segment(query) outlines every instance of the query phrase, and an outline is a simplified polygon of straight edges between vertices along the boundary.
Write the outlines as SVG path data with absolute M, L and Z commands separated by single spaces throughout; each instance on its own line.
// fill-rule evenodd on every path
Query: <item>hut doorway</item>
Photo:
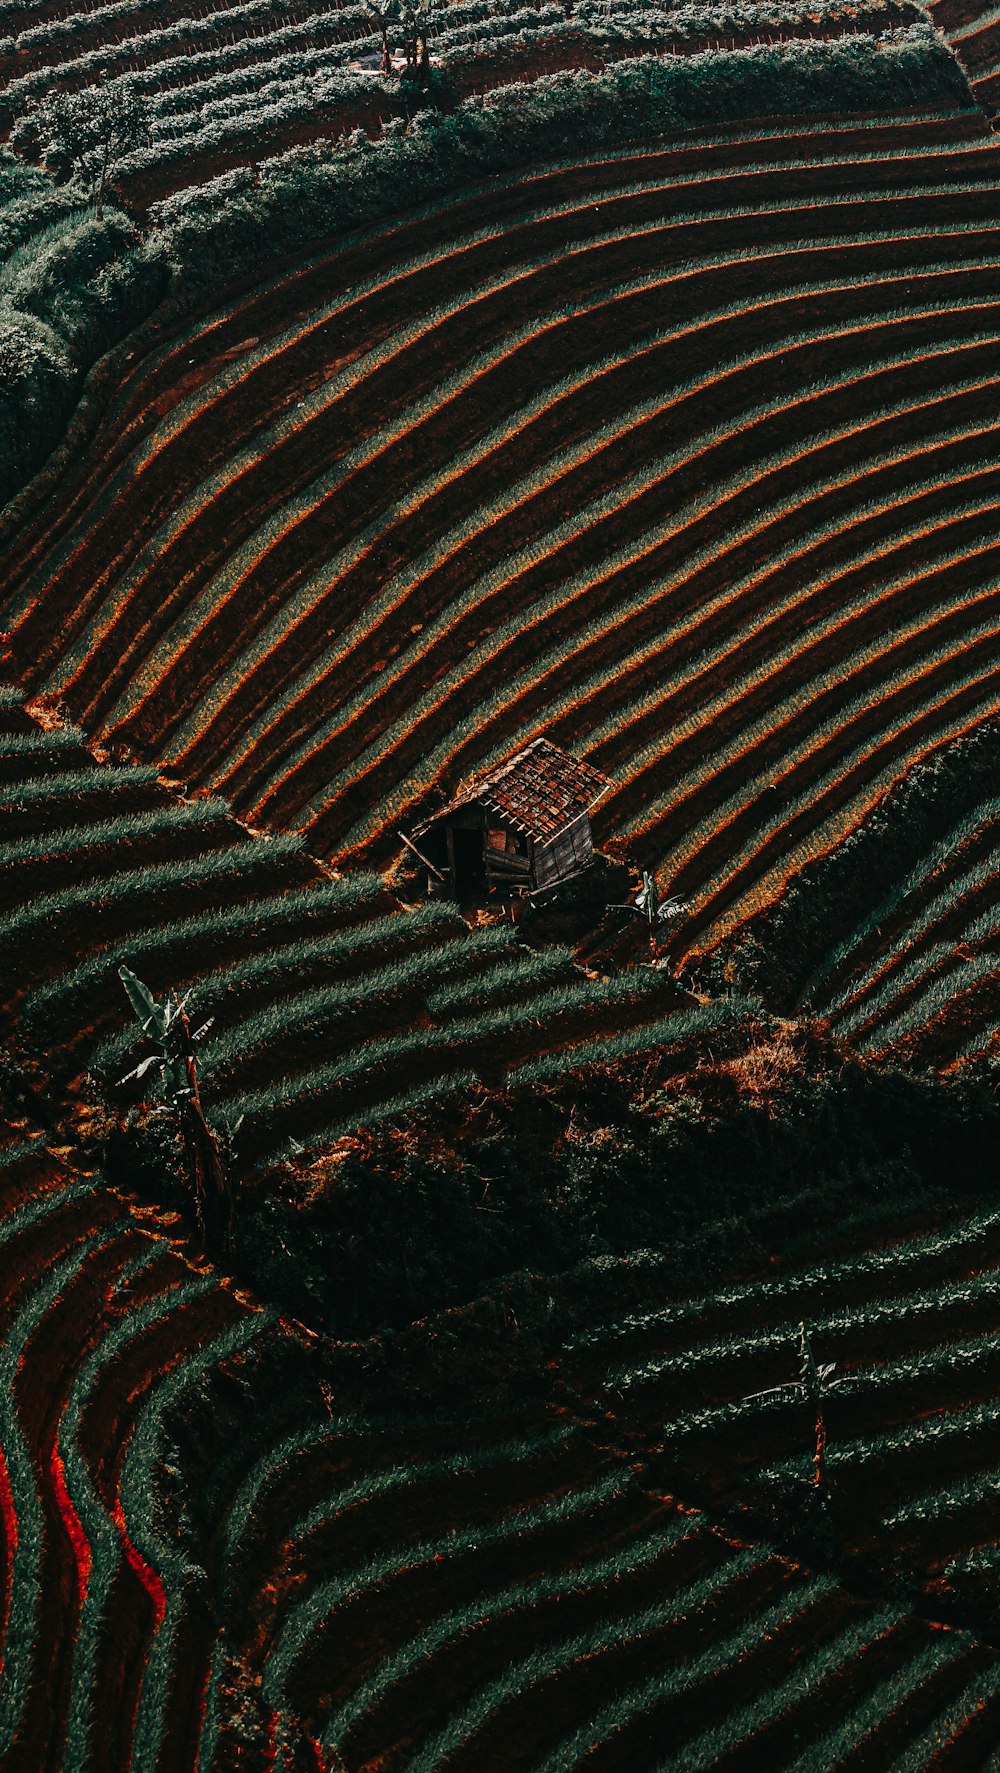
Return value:
M 480 891 L 485 887 L 486 881 L 482 831 L 456 828 L 450 833 L 454 848 L 453 873 L 454 891 L 460 895 Z

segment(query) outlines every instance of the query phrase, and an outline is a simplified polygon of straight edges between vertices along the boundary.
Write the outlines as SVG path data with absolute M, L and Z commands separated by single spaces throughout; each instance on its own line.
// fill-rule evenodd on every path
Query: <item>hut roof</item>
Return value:
M 563 828 L 568 822 L 590 808 L 611 785 L 610 779 L 591 765 L 576 758 L 543 737 L 537 739 L 493 771 L 477 779 L 451 801 L 417 827 L 417 836 L 446 815 L 472 803 L 480 803 L 490 812 L 535 838 L 547 838 Z

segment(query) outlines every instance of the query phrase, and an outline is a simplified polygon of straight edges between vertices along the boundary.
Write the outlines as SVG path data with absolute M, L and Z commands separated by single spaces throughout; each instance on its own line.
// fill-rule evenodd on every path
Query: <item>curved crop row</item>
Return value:
M 126 965 L 156 991 L 184 991 L 191 1013 L 213 1025 L 199 1064 L 209 1107 L 241 1120 L 240 1167 L 259 1165 L 310 1140 L 325 1139 L 484 1077 L 497 1082 L 543 1063 L 582 1061 L 687 1040 L 739 1011 L 739 1005 L 677 1007 L 678 992 L 661 973 L 648 969 L 605 980 L 583 977 L 566 948 L 525 949 L 508 923 L 471 931 L 454 909 L 436 902 L 405 912 L 371 873 L 333 880 L 310 861 L 299 840 L 248 836 L 221 804 L 198 797 L 183 803 L 149 770 L 98 764 L 69 729 L 34 729 L 15 697 L 0 703 L 0 797 L 11 838 L 0 845 L 0 941 L 21 1037 L 45 1053 L 49 1070 L 65 1080 L 84 1066 L 114 1089 L 143 1053 L 117 972 Z
M 373 15 L 360 5 L 331 5 L 315 0 L 288 9 L 264 0 L 181 15 L 117 0 L 107 5 L 71 11 L 57 18 L 11 20 L 12 34 L 0 38 L 0 122 L 22 145 L 37 149 L 31 126 L 31 106 L 55 90 L 71 94 L 124 75 L 146 102 L 148 141 L 131 152 L 117 171 L 127 190 L 149 199 L 215 176 L 251 153 L 258 161 L 292 144 L 406 114 L 406 98 L 381 72 L 382 40 Z M 540 0 L 458 0 L 433 21 L 432 54 L 461 91 L 483 91 L 516 74 L 529 80 L 555 66 L 594 67 L 625 56 L 779 43 L 876 33 L 859 39 L 875 51 L 877 37 L 906 26 L 926 29 L 925 14 L 909 0 L 871 0 L 861 9 L 830 0 L 808 15 L 780 0 L 745 0 L 722 11 L 698 5 L 664 8 L 622 0 L 612 9 L 585 4 L 565 8 Z M 388 26 L 394 70 L 402 69 L 407 37 L 401 23 Z
M 542 1400 L 511 1409 L 371 1415 L 338 1408 L 281 1324 L 174 1239 L 162 1217 L 92 1178 L 75 1179 L 35 1140 L 6 1134 L 0 1149 L 0 1243 L 3 1247 L 0 1514 L 3 1586 L 0 1709 L 4 1764 L 21 1773 L 49 1764 L 76 1770 L 273 1768 L 276 1758 L 318 1769 L 507 1769 L 513 1749 L 531 1767 L 752 1764 L 766 1756 L 832 1767 L 859 1751 L 922 1768 L 941 1741 L 981 1743 L 994 1727 L 1000 1690 L 995 1656 L 964 1631 L 936 1632 L 895 1602 L 863 1599 L 675 1503 L 646 1458 L 609 1449 L 590 1414 Z M 985 1219 L 924 1240 L 909 1253 L 913 1274 L 940 1260 L 983 1262 L 996 1225 Z M 831 1439 L 831 1468 L 842 1483 L 859 1460 L 892 1466 L 886 1431 L 873 1445 Z M 909 1480 L 886 1529 L 907 1545 L 933 1492 Z M 938 1473 L 949 1443 L 996 1433 L 995 1403 L 941 1426 Z M 918 1470 L 929 1420 L 895 1432 L 900 1454 Z M 957 1524 L 983 1513 L 970 1484 L 945 1500 Z M 859 1282 L 891 1254 L 876 1250 L 852 1259 Z M 758 1487 L 786 1482 L 776 1467 L 759 1473 Z M 947 1536 L 954 1562 L 964 1543 L 956 1526 Z
M 802 862 L 835 844 L 909 765 L 992 711 L 997 612 L 995 518 L 1000 487 L 994 372 L 1000 230 L 994 146 L 969 142 L 964 123 L 956 140 L 877 128 L 817 138 L 808 158 L 790 157 L 787 137 L 706 171 L 677 151 L 583 164 L 526 181 L 519 208 L 502 186 L 478 207 L 436 205 L 426 235 L 378 229 L 350 246 L 335 295 L 214 365 L 212 324 L 192 331 L 199 382 L 160 420 L 140 420 L 141 362 L 121 399 L 128 437 L 79 472 L 48 536 L 38 521 L 11 552 L 5 613 L 15 660 L 35 689 L 67 703 L 91 733 L 224 793 L 252 823 L 302 831 L 313 851 L 367 864 L 385 859 L 430 795 L 546 731 L 613 776 L 598 834 L 630 846 L 690 903 L 681 943 L 706 948 L 775 896 Z M 294 303 L 330 278 L 335 259 L 290 277 Z M 435 1073 L 434 1041 L 422 1041 L 421 1083 Z M 172 352 L 162 346 L 149 369 L 158 388 Z
M 181 1396 L 194 1381 L 196 1365 L 250 1342 L 264 1321 L 258 1308 L 196 1260 L 162 1227 L 94 1179 L 77 1181 L 35 1141 L 5 1131 L 0 1173 L 0 1237 L 4 1250 L 2 1298 L 4 1378 L 0 1419 L 5 1499 L 3 1528 L 6 1587 L 0 1692 L 0 1737 L 5 1768 L 34 1773 L 41 1767 L 125 1769 L 135 1764 L 137 1722 L 150 1704 L 155 1647 L 170 1609 L 173 1573 L 148 1538 L 149 1496 L 164 1475 L 149 1463 L 143 1427 L 163 1405 L 165 1384 Z M 179 1766 L 183 1760 L 162 1761 L 152 1734 L 145 1767 Z M 192 1693 L 172 1687 L 171 1702 L 189 1708 Z M 130 1462 L 139 1469 L 139 1494 L 130 1492 Z
M 823 1467 L 828 1500 L 812 1499 L 841 1537 L 845 1554 L 873 1560 L 889 1573 L 989 1608 L 988 1555 L 997 1545 L 992 1511 L 1000 1421 L 994 1400 L 1000 1345 L 997 1305 L 998 1246 L 995 1214 L 803 1271 L 747 1284 L 717 1296 L 637 1311 L 582 1334 L 567 1354 L 567 1375 L 631 1432 L 656 1438 L 666 1480 L 678 1491 L 750 1502 L 780 1518 L 787 1509 L 809 1509 L 814 1476 L 816 1407 L 800 1385 L 800 1325 L 806 1324 L 815 1359 L 828 1368 L 821 1402 L 827 1439 Z M 884 1724 L 885 1708 L 875 1706 L 871 1715 Z M 976 1558 L 985 1558 L 977 1587 Z
M 913 1057 L 943 1059 L 971 1056 L 990 1047 L 1000 1015 L 996 994 L 996 943 L 1000 935 L 1000 846 L 997 833 L 998 804 L 992 801 L 974 807 L 832 954 L 827 967 L 839 983 L 824 991 L 822 975 L 811 985 L 811 998 L 836 1030 L 869 1052 L 904 1051 Z

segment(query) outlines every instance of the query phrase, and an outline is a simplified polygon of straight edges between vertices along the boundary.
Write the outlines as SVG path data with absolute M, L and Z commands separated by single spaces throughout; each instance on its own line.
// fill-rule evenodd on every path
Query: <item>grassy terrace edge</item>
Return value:
M 21 494 L 55 449 L 50 471 L 58 473 L 64 450 L 78 445 L 72 412 L 96 363 L 95 395 L 117 365 L 116 345 L 140 348 L 148 325 L 197 309 L 245 279 L 259 280 L 261 264 L 299 256 L 320 242 L 434 203 L 465 188 L 536 162 L 709 127 L 724 128 L 766 118 L 934 109 L 976 110 L 967 79 L 940 35 L 927 23 L 877 36 L 861 33 L 829 42 L 808 40 L 684 56 L 639 55 L 595 73 L 579 70 L 501 87 L 445 110 L 423 109 L 406 124 L 393 120 L 376 141 L 362 134 L 300 147 L 254 168 L 244 166 L 154 205 L 142 226 L 115 209 L 98 218 L 72 185 L 61 187 L 7 153 L 0 170 L 0 329 L 0 501 L 14 502 L 6 521 L 17 523 Z

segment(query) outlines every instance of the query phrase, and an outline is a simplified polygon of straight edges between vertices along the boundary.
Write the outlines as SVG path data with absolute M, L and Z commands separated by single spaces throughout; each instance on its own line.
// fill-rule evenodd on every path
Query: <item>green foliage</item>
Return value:
M 349 1142 L 332 1163 L 299 1171 L 294 1161 L 244 1193 L 237 1228 L 236 1261 L 261 1292 L 306 1321 L 347 1336 L 366 1335 L 478 1297 L 503 1277 L 526 1269 L 550 1274 L 638 1250 L 654 1252 L 664 1292 L 693 1293 L 759 1248 L 790 1249 L 815 1220 L 890 1212 L 986 1187 L 1000 1114 L 989 1079 L 911 1079 L 901 1073 L 813 1062 L 771 1101 L 753 1101 L 711 1068 L 693 1073 L 686 1091 L 642 1079 L 670 1073 L 671 1060 L 658 1058 L 653 1027 L 646 1058 L 618 1058 L 579 1076 L 569 1070 L 585 1053 L 560 1053 L 543 1094 L 522 1089 L 478 1099 L 469 1123 L 460 1098 L 438 1098 L 432 1119 L 414 1108 L 400 1129 Z M 848 1266 L 837 1285 L 885 1291 L 898 1258 L 900 1286 L 919 1286 L 921 1272 L 939 1271 L 951 1246 L 936 1236 L 928 1245 L 867 1255 L 854 1283 Z M 774 1291 L 795 1326 L 806 1317 L 815 1331 L 830 1282 L 825 1269 L 795 1280 L 758 1283 L 746 1308 L 753 1316 Z M 720 1018 L 708 1038 L 718 1054 L 747 1036 Z M 698 1299 L 684 1308 L 695 1321 L 707 1305 Z M 793 1347 L 788 1328 L 780 1328 L 778 1343 Z
M 378 220 L 399 210 L 402 192 L 411 206 L 435 200 L 467 183 L 540 158 L 673 133 L 694 124 L 730 122 L 753 116 L 896 108 L 910 104 L 971 104 L 964 76 L 938 36 L 924 24 L 878 38 L 860 35 L 829 42 L 811 41 L 681 57 L 643 57 L 622 61 L 598 75 L 579 72 L 544 77 L 529 85 L 509 85 L 461 104 L 451 113 L 422 112 L 404 129 L 390 131 L 380 140 L 354 139 L 332 151 L 324 143 L 270 160 L 253 176 L 243 169 L 153 206 L 155 230 L 153 249 L 174 261 L 184 288 L 220 287 L 270 254 L 300 250 L 312 240 Z
M 5 148 L 0 155 L 0 504 L 5 503 L 40 465 L 57 441 L 78 398 L 86 372 L 97 358 L 149 313 L 165 284 L 165 272 L 141 249 L 137 229 L 121 212 L 109 210 L 101 217 L 82 206 L 80 190 L 59 190 L 33 167 L 21 166 Z
M 53 92 L 40 99 L 16 124 L 10 135 L 13 148 L 24 156 L 37 159 L 63 178 L 77 177 L 87 194 L 95 199 L 99 219 L 105 185 L 123 159 L 140 147 L 149 137 L 149 107 L 132 79 L 123 78 L 65 93 Z

